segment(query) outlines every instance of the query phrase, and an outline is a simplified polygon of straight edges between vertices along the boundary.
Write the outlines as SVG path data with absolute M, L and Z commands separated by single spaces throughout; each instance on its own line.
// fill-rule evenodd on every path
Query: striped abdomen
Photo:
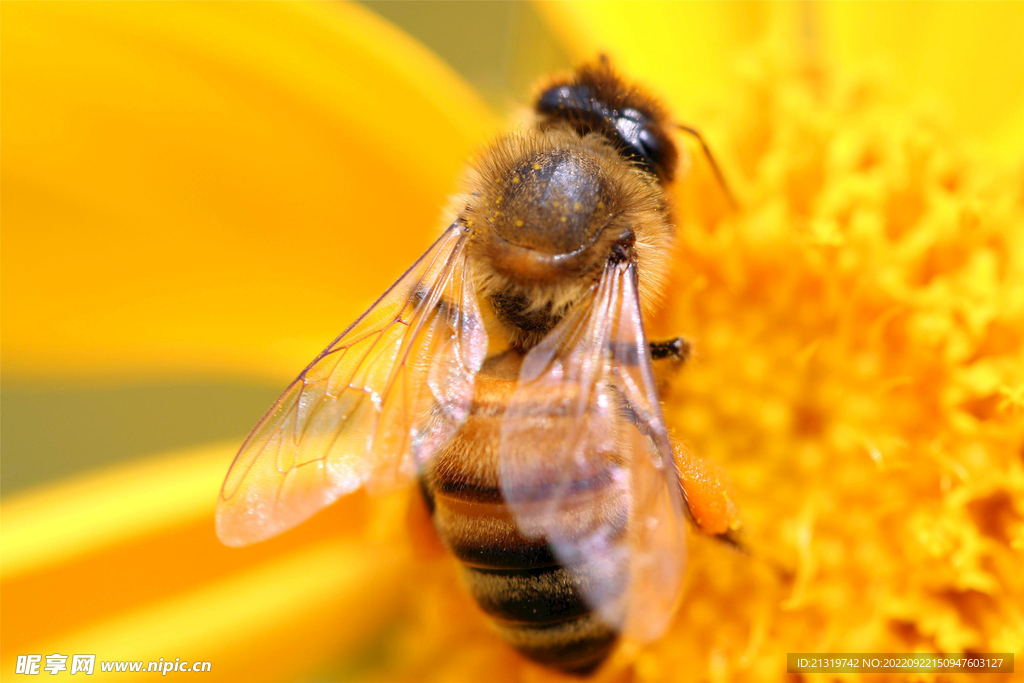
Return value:
M 557 561 L 544 538 L 528 538 L 520 532 L 511 512 L 502 499 L 497 455 L 502 419 L 518 373 L 518 360 L 504 356 L 487 360 L 477 377 L 471 413 L 465 424 L 438 455 L 421 481 L 438 533 L 461 564 L 464 581 L 476 601 L 490 617 L 502 638 L 532 660 L 567 672 L 586 673 L 597 667 L 611 652 L 618 638 L 618 630 L 608 623 L 608 612 L 602 606 L 603 620 L 583 598 L 581 585 L 621 586 L 623 593 L 628 571 L 624 558 L 590 557 L 567 568 Z M 588 484 L 586 498 L 593 503 L 577 505 L 572 519 L 564 520 L 566 525 L 608 524 L 622 529 L 624 516 L 614 505 L 601 505 L 601 491 Z M 543 448 L 538 448 L 538 467 L 543 469 Z M 607 601 L 622 604 L 605 589 Z

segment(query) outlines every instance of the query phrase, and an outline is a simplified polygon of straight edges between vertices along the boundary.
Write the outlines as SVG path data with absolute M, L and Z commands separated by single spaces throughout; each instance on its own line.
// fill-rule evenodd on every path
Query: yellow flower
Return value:
M 752 553 L 746 557 L 693 534 L 683 608 L 666 637 L 643 651 L 623 653 L 604 675 L 613 680 L 782 680 L 787 652 L 1023 651 L 1024 647 L 1024 418 L 1024 79 L 1020 4 L 923 4 L 556 3 L 498 8 L 530 30 L 514 61 L 530 74 L 607 49 L 623 70 L 663 94 L 679 118 L 704 130 L 742 202 L 732 214 L 699 153 L 677 191 L 682 230 L 668 299 L 651 328 L 692 337 L 698 351 L 666 396 L 671 427 L 690 447 L 731 473 Z M 504 126 L 437 56 L 364 8 L 344 3 L 84 3 L 3 3 L 3 380 L 30 383 L 239 377 L 282 384 L 422 251 L 465 159 Z M 553 676 L 523 662 L 486 629 L 446 561 L 425 560 L 437 550 L 408 540 L 406 499 L 353 496 L 279 539 L 241 550 L 222 548 L 213 537 L 213 499 L 237 441 L 140 459 L 4 497 L 0 669 L 10 676 L 18 654 L 96 654 L 99 660 L 210 660 L 209 680 L 549 680 Z M 439 39 L 439 50 L 455 61 L 464 43 Z M 55 408 L 44 428 L 58 430 L 68 419 Z M 20 456 L 4 447 L 4 468 Z

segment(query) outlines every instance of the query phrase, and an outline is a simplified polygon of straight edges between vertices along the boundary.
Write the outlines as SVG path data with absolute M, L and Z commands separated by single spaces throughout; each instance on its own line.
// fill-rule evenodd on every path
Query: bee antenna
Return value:
M 697 129 L 681 124 L 676 124 L 677 128 L 693 136 L 699 143 L 703 151 L 711 166 L 715 176 L 722 188 L 731 207 L 735 211 L 739 210 L 739 206 L 716 160 L 703 136 Z

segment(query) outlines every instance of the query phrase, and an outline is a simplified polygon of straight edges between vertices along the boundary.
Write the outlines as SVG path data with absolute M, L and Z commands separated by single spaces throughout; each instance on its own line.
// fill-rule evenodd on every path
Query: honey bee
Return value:
M 668 116 L 656 100 L 621 78 L 603 58 L 543 87 L 535 102 L 533 126 L 490 145 L 469 172 L 468 190 L 454 201 L 454 221 L 417 262 L 297 377 L 252 431 L 231 465 L 218 500 L 217 533 L 224 544 L 236 546 L 260 541 L 287 530 L 349 492 L 418 483 L 440 538 L 459 562 L 465 585 L 501 637 L 529 659 L 568 673 L 585 674 L 600 666 L 623 636 L 646 642 L 662 634 L 677 608 L 685 564 L 685 514 L 710 533 L 726 535 L 735 527 L 731 500 L 667 434 L 651 361 L 687 356 L 684 340 L 650 343 L 642 319 L 662 291 L 675 231 L 668 189 L 679 160 Z

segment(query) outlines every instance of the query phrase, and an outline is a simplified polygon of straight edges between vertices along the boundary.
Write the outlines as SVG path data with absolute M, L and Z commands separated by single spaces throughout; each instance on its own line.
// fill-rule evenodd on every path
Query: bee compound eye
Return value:
M 664 145 L 656 133 L 653 122 L 643 113 L 634 109 L 626 109 L 615 119 L 615 128 L 619 138 L 624 146 L 626 155 L 636 162 L 647 171 L 654 172 L 661 166 L 664 160 Z
M 655 120 L 641 109 L 630 107 L 619 109 L 598 97 L 591 86 L 583 84 L 569 84 L 551 87 L 542 93 L 536 102 L 536 111 L 546 118 L 568 122 L 581 136 L 595 131 L 607 137 L 618 149 L 623 157 L 635 163 L 640 169 L 659 176 L 671 176 L 674 154 L 669 142 L 662 136 Z
M 552 115 L 566 115 L 573 117 L 591 114 L 594 102 L 592 90 L 586 86 L 561 85 L 550 88 L 541 94 L 537 101 L 536 108 L 539 114 Z
M 546 90 L 538 99 L 536 108 L 539 113 L 550 114 L 564 108 L 569 95 L 569 86 L 560 86 Z
M 643 154 L 653 167 L 661 166 L 664 159 L 664 147 L 661 141 L 655 132 L 649 128 L 642 128 L 638 135 L 638 139 L 643 149 Z

